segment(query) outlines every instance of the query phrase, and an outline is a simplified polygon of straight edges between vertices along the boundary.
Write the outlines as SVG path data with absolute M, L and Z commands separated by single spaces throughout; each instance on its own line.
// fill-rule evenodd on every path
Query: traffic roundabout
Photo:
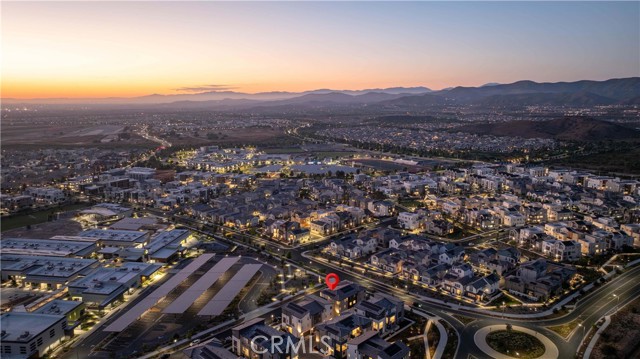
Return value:
M 498 359 L 524 358 L 555 359 L 559 357 L 559 351 L 556 345 L 548 338 L 542 334 L 533 330 L 524 327 L 518 326 L 496 325 L 484 326 L 475 332 L 474 341 L 478 348 L 490 357 Z

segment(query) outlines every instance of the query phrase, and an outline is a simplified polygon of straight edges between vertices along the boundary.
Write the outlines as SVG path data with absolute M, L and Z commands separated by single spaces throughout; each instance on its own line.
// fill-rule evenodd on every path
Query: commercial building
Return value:
M 21 358 L 38 357 L 43 355 L 51 348 L 55 347 L 64 338 L 67 325 L 67 318 L 63 315 L 40 314 L 21 312 L 9 312 L 4 314 L 0 317 L 1 337 L 0 353 L 3 358 Z
M 3 254 L 12 254 L 27 255 L 44 256 L 67 257 L 89 257 L 97 248 L 95 243 L 69 240 L 43 239 L 15 238 L 4 238 L 0 243 L 0 252 Z
M 102 203 L 96 205 L 92 207 L 81 211 L 80 214 L 84 220 L 93 223 L 100 223 L 114 221 L 130 216 L 132 213 L 132 209 L 115 204 L 111 203 Z
M 98 244 L 104 247 L 139 247 L 146 244 L 149 238 L 149 233 L 147 232 L 122 230 L 112 230 L 92 229 L 84 231 L 79 234 L 80 237 L 90 238 L 94 238 L 98 240 Z
M 16 285 L 23 287 L 35 289 L 52 290 L 58 289 L 80 276 L 86 275 L 92 271 L 98 264 L 97 260 L 62 257 L 38 256 L 33 256 L 6 254 L 1 254 L 0 259 L 2 262 L 1 273 L 2 281 L 9 280 L 15 281 Z
M 150 240 L 149 244 L 145 245 L 145 256 L 148 261 L 155 262 L 168 263 L 178 258 L 183 253 L 186 248 L 185 245 L 190 233 L 187 229 L 175 229 L 173 230 L 160 232 Z
M 124 262 L 121 267 L 104 268 L 100 268 L 85 277 L 69 283 L 68 288 L 69 294 L 74 298 L 80 299 L 89 306 L 94 307 L 103 308 L 110 304 L 114 301 L 123 297 L 124 294 L 132 289 L 137 288 L 162 266 L 156 264 L 144 263 Z
M 74 327 L 80 323 L 80 319 L 85 315 L 85 305 L 82 301 L 68 300 L 55 299 L 51 301 L 31 312 L 35 314 L 60 315 L 66 316 L 67 322 L 67 330 Z

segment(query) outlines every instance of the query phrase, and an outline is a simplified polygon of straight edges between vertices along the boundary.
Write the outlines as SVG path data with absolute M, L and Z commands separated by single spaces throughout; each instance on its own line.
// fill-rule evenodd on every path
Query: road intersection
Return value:
M 544 313 L 540 312 L 516 315 L 499 313 L 446 302 L 416 294 L 353 271 L 346 267 L 331 263 L 309 255 L 308 251 L 329 242 L 333 238 L 326 238 L 312 243 L 290 247 L 256 236 L 250 236 L 252 246 L 263 246 L 265 251 L 280 258 L 287 263 L 319 274 L 333 272 L 338 274 L 342 280 L 348 280 L 358 283 L 368 289 L 392 294 L 401 299 L 418 311 L 422 311 L 432 316 L 436 316 L 449 323 L 458 334 L 460 343 L 455 358 L 468 358 L 472 356 L 479 359 L 492 357 L 484 352 L 476 343 L 476 334 L 484 328 L 500 325 L 510 324 L 515 327 L 522 327 L 546 338 L 558 348 L 558 358 L 572 358 L 585 348 L 581 343 L 589 331 L 574 329 L 566 339 L 547 327 L 563 325 L 576 321 L 586 329 L 590 329 L 604 316 L 609 314 L 640 296 L 640 267 L 633 267 L 578 299 L 574 309 L 566 314 L 559 316 L 550 308 Z M 213 234 L 212 228 L 198 220 L 180 216 L 173 219 L 195 231 L 212 236 L 219 240 L 247 246 L 236 239 Z M 461 315 L 474 320 L 465 324 L 454 316 Z M 242 233 L 233 233 L 234 236 L 249 236 Z

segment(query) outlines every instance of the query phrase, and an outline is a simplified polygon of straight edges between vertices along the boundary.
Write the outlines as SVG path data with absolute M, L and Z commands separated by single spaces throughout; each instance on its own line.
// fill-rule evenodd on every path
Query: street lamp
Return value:
M 582 328 L 583 333 L 583 337 L 585 336 L 585 332 L 586 328 L 583 324 L 584 323 L 578 323 L 578 326 Z
M 616 307 L 615 308 L 617 312 L 618 309 L 620 296 L 618 296 L 618 295 L 614 293 L 613 296 L 614 297 L 617 299 Z

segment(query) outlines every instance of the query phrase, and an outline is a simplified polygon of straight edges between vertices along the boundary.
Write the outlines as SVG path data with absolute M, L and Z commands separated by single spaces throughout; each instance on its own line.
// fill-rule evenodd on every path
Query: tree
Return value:
M 375 200 L 382 200 L 386 199 L 386 197 L 382 191 L 376 191 L 371 194 L 371 198 Z

